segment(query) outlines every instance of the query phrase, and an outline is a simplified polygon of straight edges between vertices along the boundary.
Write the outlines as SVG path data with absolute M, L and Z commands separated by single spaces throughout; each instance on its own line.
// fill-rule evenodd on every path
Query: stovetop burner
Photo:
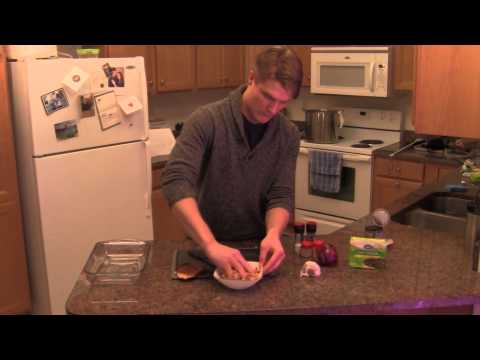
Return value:
M 351 147 L 356 148 L 368 148 L 372 147 L 368 144 L 364 143 L 359 143 L 351 145 Z
M 360 141 L 361 144 L 376 145 L 383 144 L 384 142 L 384 141 L 376 139 L 365 139 Z

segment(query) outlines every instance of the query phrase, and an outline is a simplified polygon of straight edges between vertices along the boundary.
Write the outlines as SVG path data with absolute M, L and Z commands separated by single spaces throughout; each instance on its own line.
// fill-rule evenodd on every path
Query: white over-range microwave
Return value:
M 387 97 L 389 94 L 389 47 L 380 47 L 312 47 L 311 52 L 311 93 L 322 94 L 348 95 L 378 97 Z

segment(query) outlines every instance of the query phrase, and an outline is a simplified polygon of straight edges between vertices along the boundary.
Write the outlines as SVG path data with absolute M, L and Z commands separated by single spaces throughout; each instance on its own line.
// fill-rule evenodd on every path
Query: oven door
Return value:
M 343 218 L 356 220 L 366 215 L 370 212 L 371 186 L 371 156 L 347 153 L 343 153 L 343 163 L 341 179 L 341 185 L 339 193 L 314 192 L 310 186 L 309 179 L 309 168 L 308 153 L 311 149 L 301 146 L 297 162 L 295 185 L 295 208 L 300 210 L 311 211 L 315 212 Z
M 346 95 L 387 97 L 386 76 L 386 64 L 382 63 L 378 64 L 377 54 L 373 53 L 312 53 L 311 58 L 311 93 Z
M 334 232 L 353 222 L 353 220 L 350 220 L 326 215 L 307 211 L 303 210 L 295 209 L 295 222 L 302 222 L 306 223 L 312 221 L 317 224 L 317 229 L 316 234 L 321 235 L 326 235 Z

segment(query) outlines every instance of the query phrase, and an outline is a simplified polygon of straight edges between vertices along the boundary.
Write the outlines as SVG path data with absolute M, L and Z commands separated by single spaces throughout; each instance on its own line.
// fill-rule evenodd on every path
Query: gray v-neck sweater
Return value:
M 246 137 L 240 108 L 242 94 L 246 87 L 242 85 L 222 100 L 201 107 L 195 111 L 185 123 L 181 134 L 178 138 L 162 175 L 162 189 L 170 206 L 182 198 L 193 197 L 198 201 L 200 212 L 219 242 L 242 240 L 260 240 L 266 235 L 265 216 L 268 209 L 278 207 L 293 211 L 293 201 L 296 161 L 299 149 L 300 135 L 297 129 L 282 113 L 272 118 L 260 142 L 251 150 Z

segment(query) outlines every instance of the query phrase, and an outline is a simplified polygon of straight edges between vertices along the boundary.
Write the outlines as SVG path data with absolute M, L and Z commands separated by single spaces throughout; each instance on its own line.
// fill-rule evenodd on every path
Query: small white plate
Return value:
M 225 286 L 229 288 L 237 290 L 241 290 L 246 289 L 252 286 L 261 280 L 263 276 L 263 269 L 261 269 L 259 262 L 253 261 L 249 261 L 248 263 L 253 267 L 258 268 L 259 266 L 261 270 L 259 275 L 257 279 L 255 280 L 233 280 L 225 279 L 219 276 L 218 269 L 214 271 L 213 275 L 215 279 Z

